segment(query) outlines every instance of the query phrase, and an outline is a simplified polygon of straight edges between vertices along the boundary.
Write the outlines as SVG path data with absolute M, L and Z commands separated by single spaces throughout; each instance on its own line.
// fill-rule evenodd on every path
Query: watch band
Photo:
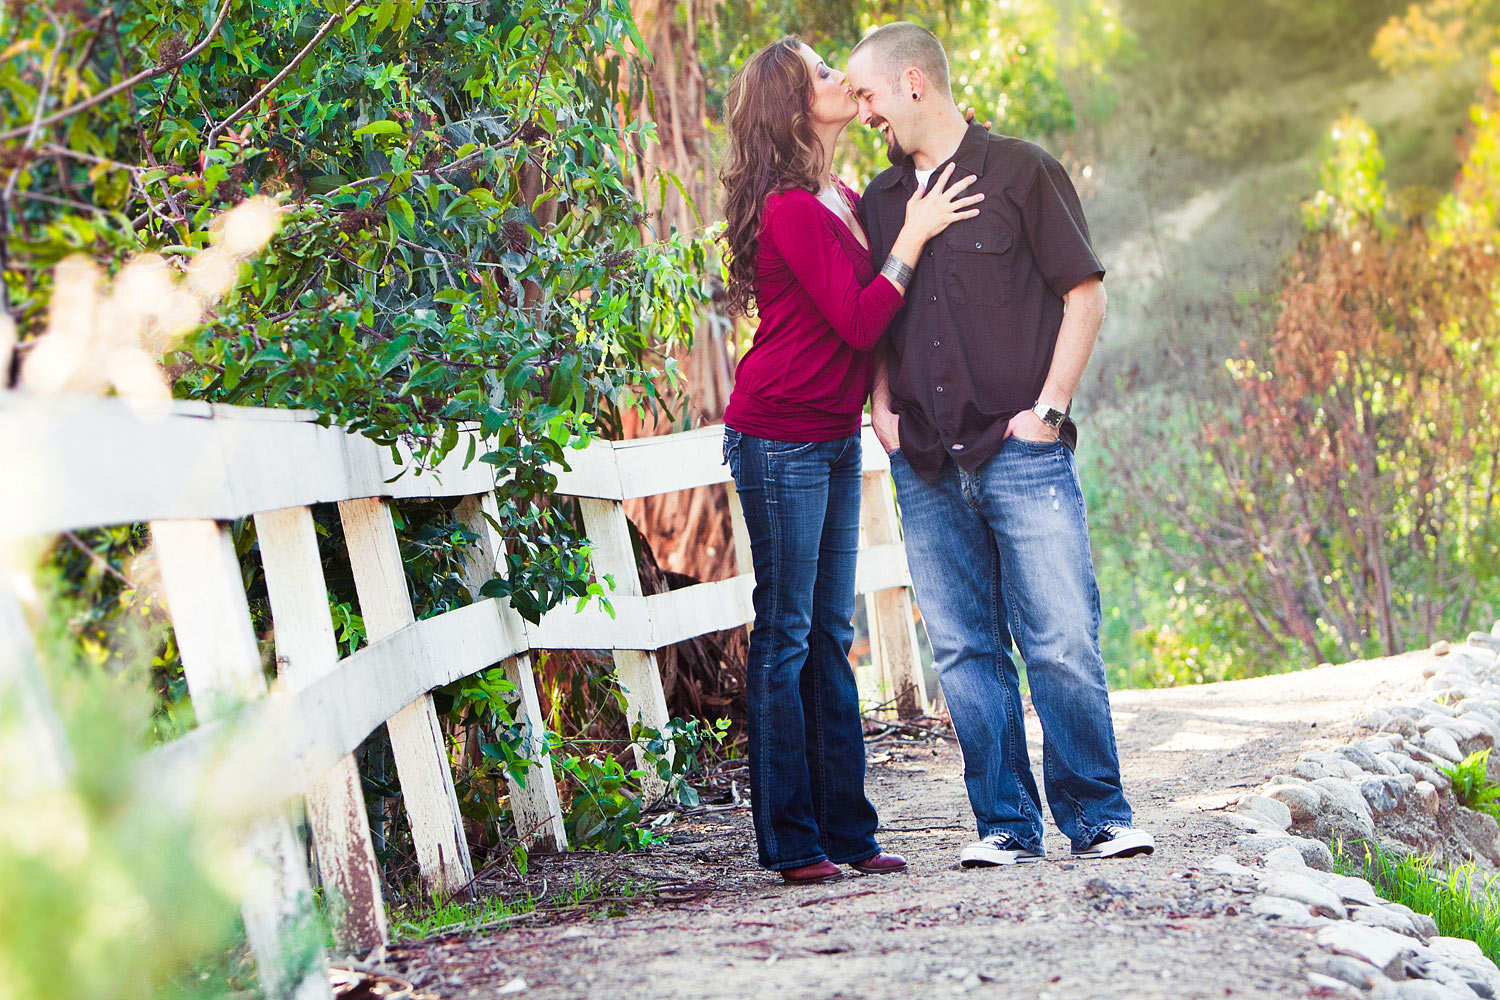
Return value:
M 1066 411 L 1056 409 L 1039 400 L 1032 406 L 1032 412 L 1046 425 L 1054 429 L 1059 429 L 1067 416 Z

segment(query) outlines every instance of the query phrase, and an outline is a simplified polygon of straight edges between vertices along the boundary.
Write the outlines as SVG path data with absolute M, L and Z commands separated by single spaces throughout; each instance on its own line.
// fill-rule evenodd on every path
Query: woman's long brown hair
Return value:
M 796 36 L 787 36 L 755 53 L 732 79 L 726 101 L 729 144 L 720 178 L 726 190 L 724 210 L 727 224 L 721 239 L 728 256 L 727 306 L 732 313 L 747 315 L 755 308 L 754 283 L 763 210 L 769 193 L 799 188 L 816 194 L 821 189 L 823 156 L 811 122 L 812 79 Z

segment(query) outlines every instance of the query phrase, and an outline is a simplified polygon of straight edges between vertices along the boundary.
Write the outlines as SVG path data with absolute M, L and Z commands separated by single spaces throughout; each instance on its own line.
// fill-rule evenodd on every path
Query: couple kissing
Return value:
M 867 34 L 840 72 L 792 36 L 751 56 L 732 82 L 726 103 L 729 146 L 723 170 L 730 307 L 759 319 L 751 348 L 741 357 L 725 419 L 724 453 L 746 513 L 756 578 L 747 685 L 753 818 L 760 864 L 796 884 L 841 878 L 843 864 L 868 875 L 903 871 L 908 862 L 879 846 L 877 812 L 864 792 L 865 749 L 849 650 L 852 641 L 862 464 L 860 429 L 866 403 L 877 438 L 889 453 L 913 584 L 964 761 L 964 781 L 979 835 L 958 857 L 964 868 L 1030 863 L 1045 858 L 1041 801 L 1028 756 L 1015 648 L 1022 656 L 1043 734 L 1043 783 L 1053 818 L 1077 858 L 1129 857 L 1154 850 L 1151 834 L 1135 829 L 1123 789 L 1098 635 L 1100 610 L 1069 410 L 1105 314 L 1103 275 L 1073 183 L 1057 160 L 1038 146 L 968 122 L 953 101 L 944 47 L 926 28 L 900 21 Z M 833 174 L 836 143 L 855 117 L 883 135 L 892 164 L 859 195 Z

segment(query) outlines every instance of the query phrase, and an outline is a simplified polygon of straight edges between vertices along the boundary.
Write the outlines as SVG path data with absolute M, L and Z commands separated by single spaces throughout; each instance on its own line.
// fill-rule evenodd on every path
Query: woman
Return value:
M 793 36 L 755 53 L 732 82 L 727 99 L 729 145 L 725 168 L 729 303 L 736 312 L 759 312 L 754 344 L 741 361 L 725 418 L 725 452 L 745 510 L 756 578 L 748 679 L 750 770 L 759 861 L 791 883 L 825 882 L 841 876 L 840 863 L 871 875 L 903 870 L 904 859 L 882 852 L 874 836 L 879 821 L 864 792 L 864 747 L 854 679 L 847 656 L 852 639 L 861 480 L 860 416 L 871 385 L 874 346 L 897 310 L 924 243 L 956 220 L 974 216 L 979 195 L 958 198 L 969 177 L 944 191 L 951 164 L 925 196 L 913 196 L 893 252 L 876 275 L 858 214 L 858 196 L 830 174 L 836 141 L 857 111 L 842 77 Z

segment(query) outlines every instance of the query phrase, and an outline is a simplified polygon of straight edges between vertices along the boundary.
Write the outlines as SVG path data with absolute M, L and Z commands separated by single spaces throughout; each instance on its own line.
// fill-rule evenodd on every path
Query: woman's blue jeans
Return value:
M 1086 849 L 1107 825 L 1130 825 L 1132 812 L 1124 795 L 1099 641 L 1100 601 L 1090 551 L 1084 501 L 1072 452 L 1063 442 L 1038 443 L 1012 437 L 973 474 L 946 462 L 935 485 L 922 479 L 897 451 L 890 456 L 913 583 L 933 649 L 936 669 L 964 757 L 966 787 L 981 837 L 999 833 L 1034 851 L 1042 848 L 1041 805 L 1028 757 L 1017 666 L 1008 654 L 1013 642 L 1020 648 L 1043 733 L 1043 779 L 1054 819 L 1076 849 Z
M 753 597 L 756 619 L 751 633 L 747 682 L 752 809 L 760 864 L 775 871 L 829 860 L 844 865 L 878 854 L 877 813 L 864 792 L 865 752 L 856 685 L 848 654 L 852 642 L 862 463 L 860 438 L 856 435 L 827 442 L 797 443 L 753 437 L 725 428 L 724 452 L 739 493 L 750 538 L 756 580 Z

